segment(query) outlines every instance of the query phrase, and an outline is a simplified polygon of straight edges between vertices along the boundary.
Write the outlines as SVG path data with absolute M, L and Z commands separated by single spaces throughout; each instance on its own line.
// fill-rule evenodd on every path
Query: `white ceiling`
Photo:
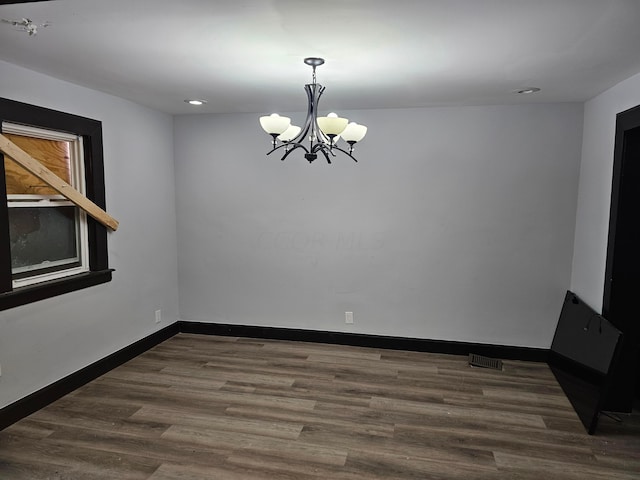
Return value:
M 51 23 L 34 37 L 0 22 L 0 59 L 65 80 L 125 98 L 171 114 L 197 113 L 299 111 L 307 108 L 303 85 L 311 81 L 311 69 L 301 61 L 308 56 L 323 56 L 327 63 L 317 69 L 318 82 L 327 87 L 319 110 L 545 102 L 584 101 L 640 71 L 640 0 L 162 0 L 60 0 L 0 5 L 0 19 L 19 20 L 26 16 L 36 23 Z M 542 88 L 537 94 L 517 95 L 511 91 L 530 86 Z M 204 98 L 209 102 L 201 108 L 184 104 L 186 98 Z

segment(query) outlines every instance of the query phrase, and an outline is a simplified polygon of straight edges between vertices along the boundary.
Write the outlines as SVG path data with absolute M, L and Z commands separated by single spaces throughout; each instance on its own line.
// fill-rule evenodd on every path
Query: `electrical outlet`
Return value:
M 159 309 L 155 311 L 155 323 L 161 323 L 162 319 L 162 313 L 160 309 Z
M 353 324 L 354 322 L 353 312 L 345 312 L 345 323 L 348 324 Z

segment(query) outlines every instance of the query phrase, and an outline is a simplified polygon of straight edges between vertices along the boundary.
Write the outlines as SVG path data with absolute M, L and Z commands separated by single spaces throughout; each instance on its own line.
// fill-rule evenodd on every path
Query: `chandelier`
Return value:
M 331 158 L 336 156 L 336 151 L 341 152 L 357 162 L 356 158 L 352 155 L 355 144 L 363 139 L 367 131 L 367 127 L 353 122 L 349 123 L 348 119 L 339 117 L 334 113 L 330 113 L 325 117 L 318 117 L 318 102 L 326 87 L 316 83 L 316 67 L 324 64 L 324 59 L 312 57 L 304 59 L 304 63 L 311 66 L 313 70 L 312 83 L 304 85 L 308 100 L 308 109 L 304 127 L 292 125 L 290 118 L 281 116 L 276 113 L 260 117 L 260 125 L 272 138 L 272 149 L 267 155 L 281 149 L 283 154 L 281 160 L 285 160 L 289 154 L 300 148 L 305 152 L 304 158 L 310 163 L 317 159 L 319 152 L 323 155 L 329 164 L 331 164 Z M 349 145 L 348 150 L 342 148 L 336 143 L 341 139 Z

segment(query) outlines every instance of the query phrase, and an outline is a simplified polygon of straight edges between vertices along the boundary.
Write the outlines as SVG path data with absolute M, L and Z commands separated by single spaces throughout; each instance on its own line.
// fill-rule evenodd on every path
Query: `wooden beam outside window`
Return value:
M 5 136 L 0 133 L 0 150 L 10 158 L 55 190 L 84 211 L 98 222 L 114 231 L 118 228 L 119 222 L 98 206 L 63 180 L 37 160 L 23 150 Z

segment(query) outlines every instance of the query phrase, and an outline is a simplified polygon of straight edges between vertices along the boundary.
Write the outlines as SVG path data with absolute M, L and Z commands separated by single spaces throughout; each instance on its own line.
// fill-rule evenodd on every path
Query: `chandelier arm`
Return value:
M 330 164 L 332 163 L 330 159 L 328 154 L 327 153 L 326 149 L 322 148 L 320 150 L 324 156 L 328 164 Z
M 279 145 L 268 152 L 267 151 L 267 155 L 269 155 L 275 151 L 282 148 L 289 147 L 294 147 L 288 151 L 292 151 L 298 148 L 302 148 L 305 152 L 309 153 L 309 150 L 302 144 L 294 142 L 288 142 L 280 145 Z
M 304 145 L 300 144 L 294 144 L 293 148 L 289 149 L 286 149 L 284 155 L 282 156 L 281 161 L 284 161 L 288 155 L 292 153 L 295 149 L 301 148 L 308 154 L 309 152 Z M 287 145 L 291 146 L 291 143 Z
M 347 151 L 339 147 L 334 144 L 332 148 L 341 152 L 349 157 L 355 162 L 357 163 L 358 161 L 354 156 Z M 334 155 L 335 157 L 335 154 Z
M 312 148 L 311 153 L 317 153 L 318 151 L 322 152 L 324 156 L 328 159 L 329 154 L 334 157 L 337 156 L 334 150 L 337 150 L 349 157 L 357 163 L 357 159 L 349 152 L 345 150 L 334 144 L 330 147 L 324 144 L 318 143 Z
M 312 149 L 312 153 L 316 153 L 319 151 L 332 155 L 334 157 L 337 155 L 332 151 L 332 147 L 329 145 L 322 143 L 317 143 Z M 335 148 L 335 144 L 333 147 Z

